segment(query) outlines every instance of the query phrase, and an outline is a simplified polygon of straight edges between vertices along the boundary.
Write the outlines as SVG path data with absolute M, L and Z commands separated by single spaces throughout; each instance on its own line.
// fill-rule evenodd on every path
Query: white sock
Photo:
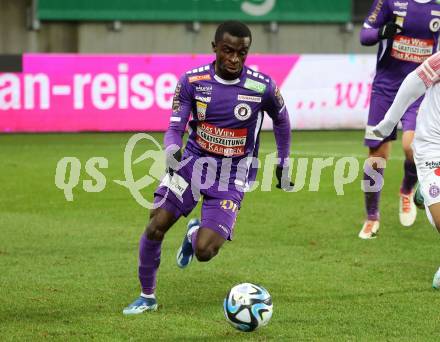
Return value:
M 199 231 L 200 225 L 199 227 L 198 225 L 193 227 L 187 232 L 187 236 L 188 242 L 192 243 L 192 236 L 193 234 L 197 234 L 198 229 Z
M 155 299 L 155 295 L 154 293 L 152 294 L 144 294 L 142 291 L 140 295 L 140 296 L 144 298 L 151 298 Z

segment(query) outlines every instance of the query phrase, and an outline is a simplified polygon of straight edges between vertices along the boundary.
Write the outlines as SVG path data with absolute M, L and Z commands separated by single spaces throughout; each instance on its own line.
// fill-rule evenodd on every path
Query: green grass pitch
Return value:
M 148 211 L 137 204 L 127 189 L 112 181 L 123 178 L 123 149 L 131 134 L 67 134 L 33 135 L 0 135 L 1 180 L 0 207 L 0 340 L 134 340 L 215 341 L 219 340 L 280 341 L 416 341 L 438 340 L 440 321 L 440 293 L 431 288 L 432 276 L 440 264 L 438 235 L 429 224 L 423 212 L 419 211 L 416 224 L 408 230 L 398 225 L 398 191 L 402 175 L 402 154 L 400 145 L 396 143 L 385 174 L 385 186 L 381 202 L 382 216 L 380 236 L 376 240 L 364 241 L 357 237 L 364 217 L 363 198 L 360 188 L 361 172 L 353 183 L 344 187 L 345 195 L 337 197 L 333 184 L 333 168 L 323 169 L 319 191 L 312 192 L 306 187 L 297 193 L 285 193 L 275 188 L 270 192 L 255 191 L 246 195 L 237 221 L 234 240 L 226 245 L 210 263 L 194 263 L 184 272 L 175 266 L 175 253 L 181 241 L 188 219 L 182 219 L 170 231 L 164 241 L 157 293 L 160 306 L 159 311 L 134 317 L 124 317 L 121 310 L 139 294 L 137 271 L 138 239 L 147 221 Z M 240 333 L 226 323 L 222 310 L 222 299 L 231 285 L 246 281 L 260 283 L 271 292 L 274 304 L 274 315 L 269 325 L 252 333 Z M 292 157 L 329 157 L 356 156 L 362 165 L 367 150 L 362 144 L 363 133 L 359 131 L 293 132 Z M 69 203 L 53 182 L 57 161 L 66 156 L 76 156 L 82 163 L 80 182 L 73 191 L 74 201 Z M 85 162 L 96 155 L 109 160 L 108 168 L 101 170 L 107 180 L 105 189 L 98 193 L 87 193 L 82 188 L 82 181 L 90 178 L 84 170 Z M 272 133 L 262 133 L 261 156 L 276 149 Z M 150 167 L 146 160 L 134 168 L 138 178 Z M 156 183 L 142 191 L 150 200 Z M 162 134 L 153 134 L 161 142 Z M 135 148 L 135 154 L 143 149 Z

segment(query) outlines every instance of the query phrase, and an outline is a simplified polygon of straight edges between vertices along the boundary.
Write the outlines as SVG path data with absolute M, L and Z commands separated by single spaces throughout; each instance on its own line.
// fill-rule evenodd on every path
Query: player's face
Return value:
M 212 43 L 213 50 L 216 54 L 216 61 L 215 65 L 216 73 L 223 79 L 231 80 L 239 77 L 246 59 L 250 46 L 250 37 L 235 37 L 226 32 L 223 36 L 223 39 L 216 44 Z

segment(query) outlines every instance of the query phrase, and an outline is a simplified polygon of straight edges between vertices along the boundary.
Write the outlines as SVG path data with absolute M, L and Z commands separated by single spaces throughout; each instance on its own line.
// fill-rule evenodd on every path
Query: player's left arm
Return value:
M 273 120 L 273 127 L 278 153 L 278 163 L 276 171 L 276 174 L 278 181 L 277 187 L 286 190 L 290 190 L 294 184 L 290 182 L 289 166 L 291 135 L 291 128 L 289 115 L 283 98 L 279 89 L 272 80 L 267 92 L 266 106 L 264 109 Z
M 377 136 L 382 138 L 389 135 L 400 120 L 410 105 L 426 92 L 426 90 L 434 84 L 440 81 L 440 52 L 437 52 L 406 77 L 402 83 L 391 106 L 387 112 L 383 120 L 373 128 L 373 133 Z

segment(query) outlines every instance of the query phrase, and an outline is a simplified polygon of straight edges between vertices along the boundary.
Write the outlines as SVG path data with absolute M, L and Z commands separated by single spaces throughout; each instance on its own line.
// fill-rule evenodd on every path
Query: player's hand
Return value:
M 275 186 L 278 188 L 287 191 L 292 191 L 295 184 L 291 182 L 290 177 L 289 171 L 288 167 L 284 167 L 280 165 L 278 165 L 276 169 L 276 175 L 278 182 L 279 183 Z
M 182 157 L 182 153 L 180 148 L 179 146 L 174 144 L 167 147 L 166 152 L 165 150 L 166 156 L 166 172 L 170 174 L 171 176 L 175 173 L 173 172 L 179 170 L 180 166 L 180 162 Z
M 398 33 L 402 32 L 402 27 L 395 23 L 395 22 L 392 21 L 387 23 L 379 29 L 379 31 L 378 35 L 379 39 L 388 39 L 392 38 Z

